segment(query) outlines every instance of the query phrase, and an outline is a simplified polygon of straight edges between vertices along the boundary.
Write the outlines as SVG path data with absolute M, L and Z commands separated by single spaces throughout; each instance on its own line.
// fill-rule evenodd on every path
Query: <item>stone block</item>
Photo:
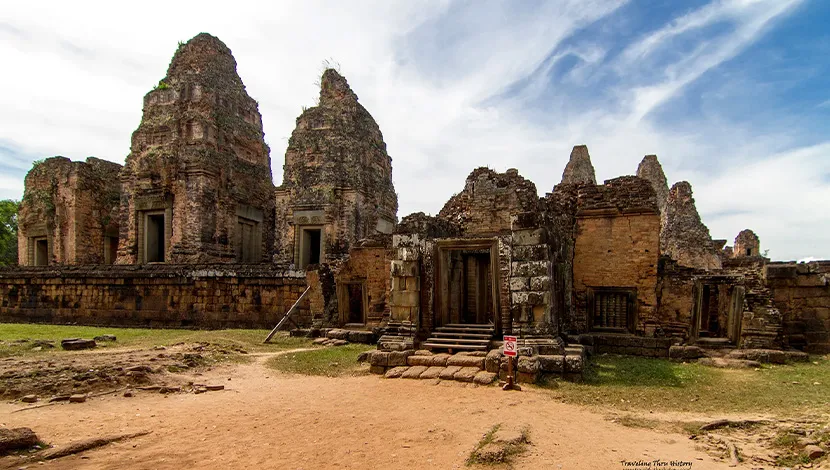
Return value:
M 431 356 L 435 354 L 429 350 L 423 349 L 419 349 L 414 352 L 414 355 L 419 356 Z
M 512 259 L 516 261 L 530 261 L 543 260 L 548 257 L 548 245 L 527 245 L 525 246 L 514 246 L 512 254 Z
M 544 372 L 559 374 L 563 373 L 565 369 L 565 355 L 540 355 L 538 356 L 540 370 Z
M 538 276 L 536 277 L 530 278 L 530 290 L 535 291 L 546 291 L 550 290 L 551 286 L 551 278 L 548 276 Z
M 401 366 L 407 366 L 408 362 L 407 360 L 414 352 L 410 350 L 405 351 L 393 351 L 389 353 L 388 358 L 388 367 Z
M 538 228 L 541 224 L 541 214 L 538 212 L 520 212 L 511 216 L 511 229 L 514 231 L 520 231 Z
M 583 356 L 579 355 L 566 355 L 565 358 L 565 373 L 582 373 L 584 366 L 584 361 Z
M 442 354 L 437 354 L 431 357 L 430 365 L 435 366 L 446 367 L 448 358 L 452 355 L 444 353 L 440 353 Z
M 474 377 L 473 382 L 480 385 L 488 385 L 492 383 L 497 377 L 497 373 L 486 371 L 479 371 Z
M 394 367 L 388 369 L 385 373 L 384 378 L 400 378 L 403 373 L 409 368 L 405 366 L 398 366 Z
M 0 454 L 4 454 L 10 451 L 22 449 L 27 449 L 38 443 L 39 439 L 37 435 L 29 428 L 22 427 L 20 428 L 0 428 Z
M 374 334 L 370 331 L 348 331 L 347 340 L 352 343 L 371 344 L 375 344 L 375 338 Z
M 375 366 L 388 367 L 388 360 L 391 352 L 380 351 L 376 350 L 377 351 L 372 351 L 368 358 L 370 366 Z
M 490 350 L 485 358 L 485 370 L 488 372 L 497 373 L 499 369 L 499 365 L 501 360 L 502 355 L 502 351 L 498 349 Z
M 381 375 L 385 374 L 386 368 L 387 367 L 381 366 L 371 365 L 373 366 L 370 366 L 369 372 L 373 374 Z
M 535 229 L 514 231 L 512 234 L 512 241 L 514 246 L 533 245 L 537 245 L 546 243 L 547 239 L 545 230 L 540 228 Z
M 447 366 L 477 367 L 479 370 L 484 369 L 485 365 L 485 358 L 472 356 L 460 355 L 457 354 L 452 356 L 447 359 Z
M 413 277 L 419 275 L 419 265 L 418 261 L 414 261 L 392 260 L 390 266 L 392 276 L 406 276 Z
M 519 383 L 535 383 L 538 379 L 539 373 L 534 373 L 516 372 L 516 381 Z
M 411 366 L 423 366 L 427 367 L 432 366 L 432 356 L 412 355 L 407 358 L 407 364 Z
M 530 283 L 530 278 L 526 277 L 511 277 L 509 284 L 511 291 L 525 291 L 529 289 Z
M 339 329 L 332 329 L 328 330 L 326 334 L 326 338 L 333 339 L 344 340 L 348 340 L 349 331 L 337 328 Z
M 414 366 L 411 367 L 401 375 L 401 378 L 416 379 L 420 378 L 420 375 L 429 368 L 425 366 Z
M 461 370 L 462 366 L 448 366 L 443 369 L 443 371 L 439 374 L 439 378 L 443 380 L 453 380 L 454 374 Z
M 390 303 L 395 306 L 402 307 L 415 307 L 419 305 L 420 299 L 420 293 L 417 291 L 391 291 L 390 294 Z
M 540 368 L 538 356 L 525 356 L 519 357 L 517 370 L 520 372 L 531 374 L 537 374 Z
M 477 367 L 460 367 L 462 368 L 453 375 L 453 379 L 458 381 L 465 382 L 473 382 L 475 376 L 482 370 Z
M 686 346 L 677 345 L 669 347 L 669 358 L 677 360 L 696 359 L 707 356 L 706 355 L 705 351 L 701 348 L 697 346 Z
M 65 350 L 76 350 L 91 349 L 96 347 L 96 342 L 91 339 L 72 338 L 68 339 L 61 340 L 61 347 Z
M 439 378 L 440 373 L 444 371 L 445 367 L 437 366 L 430 366 L 420 375 L 420 379 L 434 379 Z
M 419 253 L 417 248 L 411 247 L 403 247 L 397 249 L 397 259 L 403 261 L 409 262 L 413 261 L 417 261 L 420 257 Z

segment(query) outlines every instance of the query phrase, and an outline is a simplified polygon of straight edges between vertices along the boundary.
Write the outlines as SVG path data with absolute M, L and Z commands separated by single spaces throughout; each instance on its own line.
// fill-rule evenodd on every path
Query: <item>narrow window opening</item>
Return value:
M 44 237 L 45 238 L 41 238 L 35 239 L 35 254 L 34 265 L 39 266 L 45 266 L 49 264 L 48 240 Z
M 146 233 L 145 256 L 146 262 L 165 262 L 165 218 L 164 214 L 148 214 L 146 218 L 145 229 Z

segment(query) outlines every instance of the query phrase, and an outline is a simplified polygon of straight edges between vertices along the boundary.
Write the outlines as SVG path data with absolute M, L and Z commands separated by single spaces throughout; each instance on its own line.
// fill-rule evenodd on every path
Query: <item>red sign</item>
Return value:
M 503 336 L 504 344 L 503 355 L 513 357 L 517 356 L 517 338 L 514 336 Z

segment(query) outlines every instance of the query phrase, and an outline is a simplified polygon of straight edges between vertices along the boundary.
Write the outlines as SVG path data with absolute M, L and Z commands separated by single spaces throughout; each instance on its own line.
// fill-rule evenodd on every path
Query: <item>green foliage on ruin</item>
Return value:
M 165 90 L 171 88 L 169 84 L 163 81 L 165 80 L 160 80 L 156 86 L 154 86 L 153 90 Z
M 18 249 L 17 242 L 19 201 L 11 200 L 0 201 L 0 266 L 12 266 L 18 264 Z

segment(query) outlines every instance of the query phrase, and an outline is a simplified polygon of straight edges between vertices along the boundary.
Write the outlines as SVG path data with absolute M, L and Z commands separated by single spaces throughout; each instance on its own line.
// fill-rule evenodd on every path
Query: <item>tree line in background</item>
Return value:
M 13 266 L 18 264 L 18 246 L 17 242 L 19 201 L 11 200 L 2 200 L 0 203 L 0 266 Z

